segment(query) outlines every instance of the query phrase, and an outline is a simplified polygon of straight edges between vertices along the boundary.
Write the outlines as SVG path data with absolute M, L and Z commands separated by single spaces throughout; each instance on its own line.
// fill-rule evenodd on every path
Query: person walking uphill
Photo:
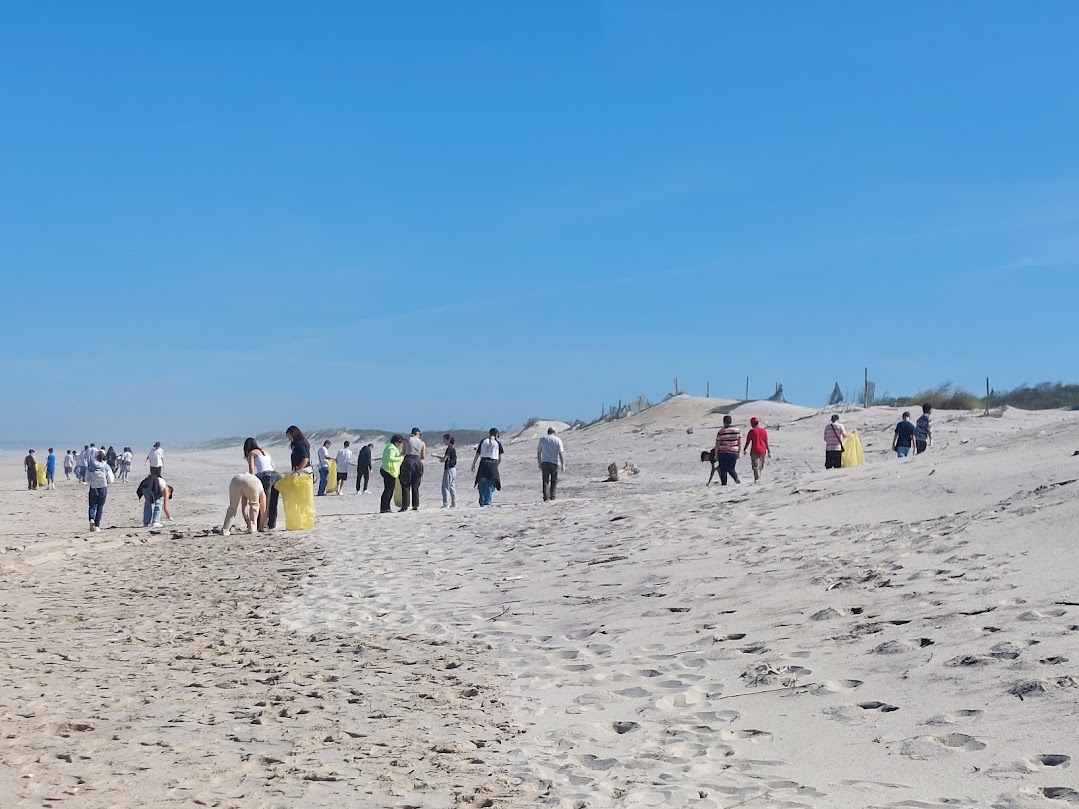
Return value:
M 539 439 L 537 447 L 537 462 L 541 472 L 543 502 L 556 500 L 556 491 L 559 473 L 565 469 L 564 450 L 563 444 L 553 428 L 549 428 L 546 435 Z
M 89 487 L 88 494 L 90 532 L 99 532 L 102 520 L 103 510 L 107 497 L 107 487 L 115 480 L 111 467 L 106 463 L 105 451 L 99 451 L 96 456 L 89 459 L 86 480 Z
M 400 471 L 400 479 L 402 487 L 402 505 L 400 511 L 407 511 L 411 505 L 412 510 L 419 510 L 419 491 L 424 469 L 423 462 L 426 457 L 426 446 L 419 428 L 413 428 L 410 436 L 405 443 L 405 454 Z
M 824 438 L 826 450 L 825 469 L 838 469 L 843 467 L 843 440 L 847 435 L 845 428 L 840 422 L 838 414 L 833 414 L 830 422 L 824 429 Z
M 436 459 L 442 461 L 444 468 L 441 489 L 443 508 L 456 508 L 456 481 L 457 453 L 455 445 L 455 438 L 448 433 L 443 435 L 443 442 L 446 448 L 444 455 L 435 454 Z
M 356 463 L 357 467 L 357 472 L 356 489 L 357 493 L 367 494 L 369 485 L 371 471 L 373 464 L 372 457 L 374 446 L 373 444 L 368 444 L 359 450 Z
M 897 454 L 899 458 L 907 457 L 912 451 L 916 437 L 916 427 L 910 420 L 910 413 L 905 411 L 902 415 L 902 419 L 896 426 L 894 435 L 892 448 Z
M 391 513 L 394 493 L 400 473 L 403 457 L 402 450 L 404 446 L 405 440 L 401 435 L 394 434 L 385 448 L 381 458 L 380 472 L 383 480 L 384 488 L 380 501 L 380 513 Z
M 489 437 L 480 442 L 477 447 L 471 469 L 476 472 L 475 486 L 478 490 L 480 506 L 491 506 L 493 501 L 493 492 L 501 489 L 500 470 L 499 472 L 501 458 L 504 453 L 504 448 L 499 439 L 499 431 L 493 427 L 489 431 Z
M 766 429 L 761 427 L 758 418 L 751 418 L 750 424 L 751 428 L 748 432 L 742 454 L 748 452 L 750 456 L 754 482 L 759 482 L 763 471 L 766 457 L 770 458 L 770 446 L 768 442 L 768 435 Z
M 27 474 L 28 490 L 36 490 L 38 485 L 37 472 L 36 473 L 37 463 L 34 450 L 30 449 L 27 456 L 24 459 L 24 468 Z
M 927 451 L 928 447 L 932 444 L 932 439 L 931 418 L 932 406 L 927 403 L 922 405 L 922 414 L 917 420 L 915 441 L 917 454 L 921 454 Z
M 741 436 L 740 430 L 733 426 L 733 418 L 728 414 L 723 420 L 724 427 L 717 434 L 715 449 L 719 471 L 721 485 L 726 487 L 729 477 L 737 484 L 741 483 L 736 470 L 736 465 L 742 449 Z

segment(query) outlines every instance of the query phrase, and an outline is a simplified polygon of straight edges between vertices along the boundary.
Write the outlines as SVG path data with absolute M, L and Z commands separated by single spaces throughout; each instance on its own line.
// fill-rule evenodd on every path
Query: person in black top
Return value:
M 367 494 L 372 466 L 372 460 L 373 444 L 368 444 L 360 449 L 357 458 L 357 470 L 356 491 L 361 493 L 361 485 L 363 494 Z
M 442 490 L 443 508 L 456 508 L 456 481 L 457 453 L 455 445 L 455 438 L 448 433 L 443 435 L 443 440 L 446 450 L 444 455 L 435 455 L 435 457 L 443 462 L 444 468 L 442 483 Z
M 291 426 L 286 430 L 286 435 L 289 439 L 291 451 L 291 469 L 296 472 L 301 472 L 305 470 L 310 470 L 310 445 L 300 429 L 295 426 Z
M 28 486 L 28 490 L 36 490 L 38 485 L 37 470 L 37 464 L 33 449 L 31 449 L 24 460 L 24 466 L 27 474 Z
M 907 457 L 910 454 L 915 441 L 916 431 L 916 426 L 910 420 L 910 412 L 903 412 L 901 421 L 896 425 L 893 441 L 893 448 L 899 458 Z

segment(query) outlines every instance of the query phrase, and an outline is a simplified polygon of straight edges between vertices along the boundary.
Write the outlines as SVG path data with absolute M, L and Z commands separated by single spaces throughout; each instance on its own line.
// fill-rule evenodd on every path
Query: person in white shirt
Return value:
M 319 477 L 319 484 L 317 496 L 325 496 L 328 482 L 329 466 L 329 451 L 331 444 L 331 440 L 325 440 L 323 444 L 317 451 L 317 466 Z
M 130 447 L 125 447 L 119 459 L 119 467 L 118 480 L 121 482 L 127 482 L 133 461 L 133 453 Z
M 545 502 L 556 500 L 556 490 L 559 472 L 565 470 L 564 449 L 563 444 L 553 428 L 549 428 L 546 435 L 539 439 L 537 449 L 537 462 L 541 471 L 543 500 Z
M 342 448 L 336 455 L 337 469 L 336 493 L 339 497 L 348 478 L 349 468 L 353 458 L 353 454 L 350 448 L 350 441 L 345 440 Z
M 70 480 L 70 476 L 76 465 L 76 460 L 74 451 L 67 451 L 64 458 L 63 467 L 65 474 L 65 480 Z
M 264 530 L 273 530 L 276 525 L 280 494 L 275 485 L 280 476 L 276 471 L 271 457 L 261 448 L 252 436 L 245 440 L 243 450 L 249 473 L 255 475 L 262 483 L 266 500 L 266 512 L 264 522 Z
M 163 467 L 164 451 L 160 442 L 156 442 L 148 454 L 146 460 L 149 466 L 150 474 L 161 477 L 163 473 Z

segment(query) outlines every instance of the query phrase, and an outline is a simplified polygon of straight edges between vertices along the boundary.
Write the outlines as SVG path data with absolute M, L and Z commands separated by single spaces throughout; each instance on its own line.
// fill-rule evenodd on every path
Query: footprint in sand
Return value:
M 1066 787 L 1046 787 L 1042 789 L 1042 794 L 1047 798 L 1055 800 L 1060 800 L 1068 803 L 1079 804 L 1079 792 L 1074 789 Z
M 977 709 L 965 709 L 934 716 L 926 720 L 925 724 L 933 726 L 950 725 L 965 721 L 976 721 L 981 719 L 984 712 Z
M 1070 767 L 1071 757 L 1063 754 L 1044 754 L 1033 757 L 1031 763 L 1036 766 L 1050 768 L 1060 768 L 1062 769 Z
M 976 752 L 986 748 L 986 744 L 971 736 L 960 733 L 951 733 L 946 735 L 927 737 L 919 737 L 905 741 L 900 752 L 906 757 L 914 759 L 927 759 L 938 758 L 951 752 Z
M 882 713 L 890 713 L 900 710 L 897 706 L 892 705 L 878 701 L 868 701 L 857 704 L 859 708 L 868 711 L 878 711 Z

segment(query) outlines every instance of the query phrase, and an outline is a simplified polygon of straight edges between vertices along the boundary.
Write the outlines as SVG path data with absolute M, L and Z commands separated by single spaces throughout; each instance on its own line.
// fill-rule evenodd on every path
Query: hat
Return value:
M 751 418 L 750 423 L 753 427 L 759 425 L 759 419 L 755 417 Z

